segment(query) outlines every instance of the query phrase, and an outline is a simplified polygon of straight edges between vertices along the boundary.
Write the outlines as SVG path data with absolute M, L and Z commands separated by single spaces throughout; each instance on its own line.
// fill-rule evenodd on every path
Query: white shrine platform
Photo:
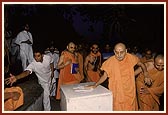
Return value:
M 60 102 L 61 110 L 64 111 L 111 111 L 113 110 L 112 105 L 113 100 L 112 99 L 112 92 L 106 88 L 100 85 L 95 88 L 96 89 L 92 89 L 86 90 L 83 86 L 90 85 L 94 84 L 94 82 L 86 82 L 88 83 L 83 83 L 71 85 L 62 85 L 61 88 L 61 104 Z

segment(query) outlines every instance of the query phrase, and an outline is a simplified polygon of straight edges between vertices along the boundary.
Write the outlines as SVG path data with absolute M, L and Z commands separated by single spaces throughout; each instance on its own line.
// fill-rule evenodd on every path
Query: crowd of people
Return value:
M 78 84 L 84 82 L 96 82 L 93 86 L 86 87 L 89 88 L 95 88 L 99 85 L 106 83 L 106 88 L 113 92 L 113 110 L 116 111 L 159 111 L 159 107 L 160 103 L 159 98 L 163 95 L 164 91 L 164 55 L 162 54 L 152 53 L 152 49 L 146 48 L 143 53 L 137 51 L 137 47 L 133 47 L 131 51 L 126 45 L 128 44 L 120 42 L 115 44 L 113 49 L 110 43 L 105 45 L 102 50 L 98 43 L 93 43 L 88 47 L 84 49 L 85 45 L 76 43 L 71 41 L 67 45 L 63 51 L 59 51 L 54 45 L 54 41 L 49 41 L 50 45 L 44 50 L 41 49 L 41 47 L 32 49 L 33 42 L 33 38 L 29 30 L 29 24 L 24 25 L 24 30 L 19 33 L 14 39 L 11 44 L 5 45 L 4 55 L 5 65 L 4 75 L 5 81 L 5 85 L 10 85 L 11 89 L 13 84 L 18 80 L 30 75 L 33 71 L 38 79 L 38 83 L 43 87 L 44 91 L 43 101 L 44 111 L 51 111 L 50 96 L 54 96 L 57 101 L 61 99 L 60 93 L 60 89 L 61 85 L 72 84 Z M 10 73 L 10 68 L 14 67 L 12 66 L 11 61 L 16 54 L 18 58 L 14 61 L 15 63 L 17 59 L 21 61 L 22 72 L 17 73 Z M 20 97 L 21 93 L 16 91 L 12 93 L 9 89 L 9 92 L 5 92 L 4 99 L 5 103 L 9 99 L 17 100 L 24 97 Z M 14 55 L 10 55 L 10 51 L 14 51 L 19 52 Z M 7 110 L 8 105 L 6 105 L 4 110 Z M 22 104 L 18 106 L 24 105 L 22 98 Z M 16 108 L 10 109 L 15 110 Z M 104 81 L 108 80 L 108 82 Z

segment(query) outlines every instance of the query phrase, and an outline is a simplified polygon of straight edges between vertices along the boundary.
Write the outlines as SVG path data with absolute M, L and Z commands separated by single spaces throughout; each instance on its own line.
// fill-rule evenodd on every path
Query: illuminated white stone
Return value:
M 112 105 L 112 92 L 110 91 L 106 88 L 100 85 L 94 89 L 88 90 L 85 89 L 84 86 L 93 84 L 93 82 L 86 82 L 88 83 L 84 83 L 69 85 L 62 85 L 61 88 L 61 101 L 60 106 L 61 104 L 61 110 L 64 111 L 111 111 L 113 110 Z

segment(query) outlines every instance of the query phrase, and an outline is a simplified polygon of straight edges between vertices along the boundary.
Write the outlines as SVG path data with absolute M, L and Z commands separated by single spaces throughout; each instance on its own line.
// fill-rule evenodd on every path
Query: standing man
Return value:
M 111 44 L 106 44 L 102 53 L 103 62 L 113 55 L 114 55 L 113 51 L 110 50 L 112 49 L 110 45 Z
M 19 79 L 23 78 L 27 76 L 33 72 L 35 72 L 36 76 L 38 77 L 38 81 L 40 85 L 41 85 L 44 90 L 43 102 L 44 108 L 45 111 L 49 111 L 51 110 L 50 99 L 49 97 L 50 93 L 49 88 L 52 77 L 53 79 L 54 72 L 53 59 L 49 56 L 43 54 L 41 50 L 35 49 L 34 52 L 34 58 L 35 60 L 29 64 L 25 70 L 26 71 L 24 71 L 18 75 L 14 75 L 10 74 L 11 77 L 6 79 L 5 78 L 6 84 L 11 84 L 11 85 Z
M 148 84 L 150 84 L 150 79 L 148 78 L 148 74 L 145 65 L 139 61 L 139 58 L 135 56 L 128 53 L 127 52 L 126 46 L 122 43 L 117 43 L 114 48 L 114 51 L 115 55 L 107 59 L 102 65 L 101 70 L 105 71 L 104 72 L 104 73 L 98 82 L 96 83 L 92 86 L 90 86 L 94 88 L 96 87 L 107 79 L 108 76 L 109 78 L 109 82 L 108 86 L 109 90 L 111 90 L 113 94 L 113 110 L 116 111 L 134 111 L 138 109 L 136 95 L 135 79 L 134 74 L 134 66 L 136 65 L 141 66 L 146 78 L 145 81 L 146 83 L 148 80 Z
M 83 56 L 80 51 L 79 45 L 76 45 L 76 51 L 75 51 L 78 57 L 79 69 L 79 70 L 81 77 L 81 82 L 84 82 L 85 78 L 84 80 L 85 76 L 84 78 L 83 66 L 84 62 L 83 61 Z
M 45 54 L 51 57 L 52 59 L 53 57 L 54 71 L 54 76 L 52 80 L 51 79 L 50 90 L 50 96 L 55 96 L 56 94 L 56 89 L 57 85 L 56 87 L 57 83 L 57 80 L 59 76 L 59 73 L 57 67 L 59 58 L 59 54 L 55 52 L 55 48 L 52 44 L 49 49 L 49 52 Z
M 24 30 L 19 33 L 16 38 L 15 43 L 20 46 L 20 56 L 22 64 L 22 69 L 25 70 L 28 64 L 30 64 L 33 60 L 33 49 L 32 51 L 33 40 L 32 35 L 29 31 L 29 25 L 27 24 L 24 25 Z
M 146 49 L 144 53 L 145 53 L 143 57 L 139 59 L 142 61 L 140 62 L 146 63 L 144 62 L 151 61 L 153 60 L 152 51 L 150 49 Z
M 87 78 L 87 81 L 93 82 L 97 82 L 100 78 L 100 74 L 101 60 L 101 53 L 99 52 L 99 48 L 97 44 L 93 44 L 90 49 L 91 50 L 89 54 L 85 59 L 84 66 L 84 71 Z
M 164 91 L 164 56 L 160 54 L 155 56 L 153 61 L 149 61 L 144 64 L 146 65 L 150 78 L 151 76 L 152 82 L 153 83 L 149 86 L 145 84 L 144 83 L 143 78 L 144 80 L 144 75 L 142 74 L 142 70 L 143 69 L 139 68 L 135 70 L 135 75 L 139 73 L 141 73 L 137 76 L 136 80 L 138 99 L 139 109 L 142 111 L 159 111 L 160 100 L 159 99 L 163 93 Z
M 61 98 L 60 95 L 60 87 L 61 85 L 70 84 L 74 84 L 81 83 L 79 82 L 83 79 L 80 73 L 79 67 L 78 56 L 78 55 L 75 51 L 76 45 L 72 42 L 70 42 L 67 46 L 66 50 L 64 50 L 61 54 L 58 64 L 58 69 L 60 69 L 60 71 L 58 83 L 57 92 L 56 99 L 60 99 Z M 74 69 L 75 72 L 73 73 L 71 70 L 73 69 L 73 65 L 78 65 Z

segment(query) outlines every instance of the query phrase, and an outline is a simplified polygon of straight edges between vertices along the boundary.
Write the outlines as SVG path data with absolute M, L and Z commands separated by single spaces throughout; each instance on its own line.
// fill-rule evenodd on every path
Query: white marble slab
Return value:
M 112 92 L 110 91 L 106 88 L 100 85 L 94 89 L 88 90 L 85 89 L 84 86 L 93 84 L 93 82 L 86 82 L 88 83 L 83 83 L 71 85 L 62 85 L 61 88 L 61 110 L 64 111 L 112 111 Z

